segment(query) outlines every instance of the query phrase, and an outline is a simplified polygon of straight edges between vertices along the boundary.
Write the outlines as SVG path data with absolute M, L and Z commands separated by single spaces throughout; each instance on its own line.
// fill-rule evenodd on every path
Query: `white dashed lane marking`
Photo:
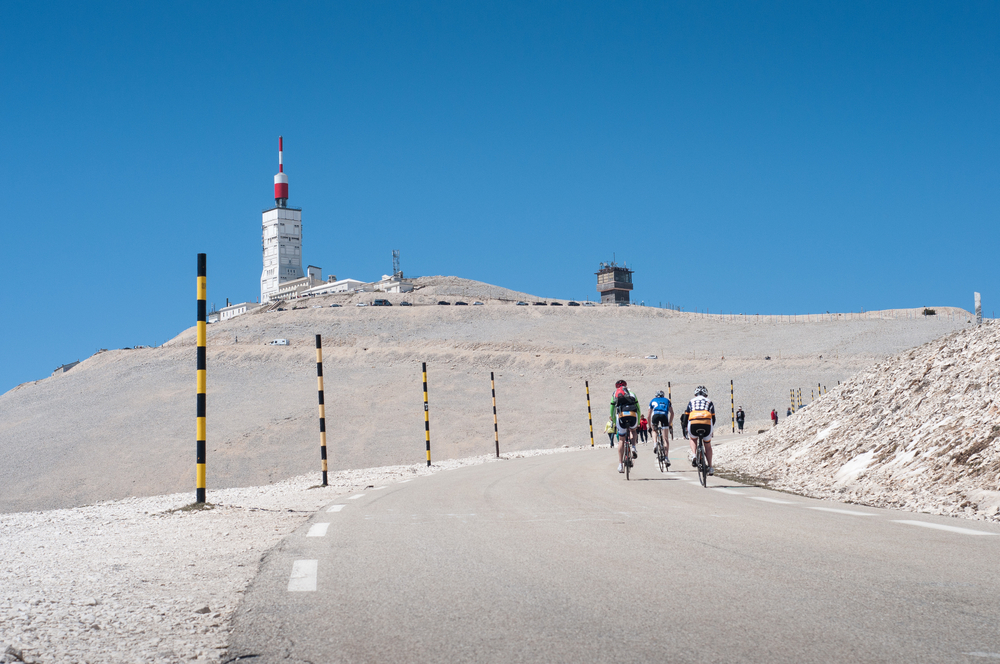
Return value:
M 781 500 L 767 497 L 759 496 L 746 496 L 749 498 L 756 500 L 777 504 L 795 504 L 794 502 Z
M 892 522 L 909 525 L 935 529 L 969 535 L 991 536 L 997 533 L 982 531 L 940 524 L 910 520 L 895 520 Z
M 742 491 L 725 488 L 719 487 L 709 487 L 715 491 L 732 495 L 745 495 Z
M 318 560 L 297 560 L 294 561 L 288 585 L 288 591 L 292 592 L 307 591 L 316 591 L 317 587 Z
M 364 493 L 360 493 L 349 497 L 348 499 L 353 500 L 359 499 L 365 495 Z
M 307 533 L 307 537 L 321 537 L 326 535 L 330 524 L 329 522 L 325 523 L 317 523 L 312 525 Z
M 821 507 L 805 507 L 808 509 L 827 512 L 855 516 L 875 516 L 874 514 L 855 511 Z
M 384 489 L 387 487 L 385 486 L 381 486 L 379 487 L 374 487 L 372 490 L 374 491 Z
M 340 504 L 335 504 L 337 505 L 333 505 L 329 508 L 328 508 L 327 512 L 338 512 L 342 510 L 345 506 L 346 505 Z

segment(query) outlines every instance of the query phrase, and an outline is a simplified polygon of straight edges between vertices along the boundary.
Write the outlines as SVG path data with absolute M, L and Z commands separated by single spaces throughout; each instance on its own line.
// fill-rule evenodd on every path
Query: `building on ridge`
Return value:
M 283 139 L 279 136 L 279 171 L 274 177 L 274 194 L 275 206 L 264 211 L 262 215 L 262 240 L 263 268 L 261 278 L 261 304 L 276 299 L 281 286 L 287 282 L 306 278 L 302 266 L 302 232 L 301 209 L 288 207 L 288 177 L 283 171 Z
M 609 263 L 602 262 L 597 273 L 597 290 L 601 293 L 601 304 L 630 304 L 630 292 L 633 288 L 632 277 L 633 271 L 624 266 L 619 266 L 613 261 Z

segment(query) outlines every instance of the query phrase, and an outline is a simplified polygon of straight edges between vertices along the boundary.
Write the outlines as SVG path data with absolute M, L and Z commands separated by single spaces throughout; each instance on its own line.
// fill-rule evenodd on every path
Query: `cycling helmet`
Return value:
M 708 391 L 705 386 L 698 386 L 694 391 L 695 396 L 701 396 L 708 397 Z
M 657 391 L 655 395 L 655 398 L 663 398 L 665 395 L 663 391 L 661 390 L 659 391 Z
M 616 388 L 620 387 L 627 386 L 627 382 L 623 379 L 619 379 L 615 384 Z

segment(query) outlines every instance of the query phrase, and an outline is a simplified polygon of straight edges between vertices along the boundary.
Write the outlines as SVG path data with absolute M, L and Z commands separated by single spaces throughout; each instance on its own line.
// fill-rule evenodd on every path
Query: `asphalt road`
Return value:
M 648 445 L 643 447 L 631 482 L 615 471 L 617 459 L 608 447 L 495 462 L 431 475 L 341 498 L 269 552 L 237 615 L 229 654 L 259 662 L 1000 662 L 1000 527 L 991 524 L 813 500 L 709 478 L 709 489 L 701 488 L 690 465 L 676 453 L 673 472 L 659 473 Z

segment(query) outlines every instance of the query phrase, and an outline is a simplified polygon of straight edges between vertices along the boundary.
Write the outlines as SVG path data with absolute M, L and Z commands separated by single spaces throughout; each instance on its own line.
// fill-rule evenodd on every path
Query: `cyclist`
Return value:
M 624 473 L 624 455 L 627 444 L 634 460 L 638 456 L 635 447 L 637 440 L 637 430 L 639 422 L 639 401 L 635 394 L 628 388 L 626 380 L 618 380 L 615 385 L 615 391 L 610 402 L 610 416 L 615 423 L 619 440 L 618 451 L 619 464 L 617 472 Z
M 697 466 L 696 460 L 698 436 L 694 432 L 693 424 L 707 425 L 708 435 L 702 437 L 704 444 L 709 476 L 715 474 L 712 465 L 712 450 L 711 441 L 714 434 L 714 425 L 716 418 L 714 404 L 708 397 L 708 392 L 706 386 L 698 386 L 694 392 L 694 396 L 689 403 L 685 411 L 687 418 L 687 427 L 692 455 L 692 466 Z
M 647 417 L 653 431 L 654 442 L 659 435 L 662 438 L 664 450 L 664 455 L 669 455 L 669 436 L 668 431 L 672 429 L 674 413 L 670 400 L 666 398 L 664 393 L 661 389 L 650 402 Z M 666 467 L 670 466 L 669 457 L 666 460 Z

